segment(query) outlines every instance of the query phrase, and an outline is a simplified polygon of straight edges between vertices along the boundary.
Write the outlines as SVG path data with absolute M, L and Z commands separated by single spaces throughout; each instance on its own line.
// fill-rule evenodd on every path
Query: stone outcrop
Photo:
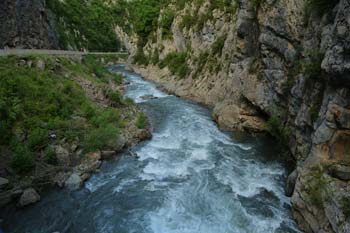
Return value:
M 158 52 L 160 61 L 171 52 L 186 53 L 186 63 L 190 70 L 185 78 L 180 78 L 167 67 L 162 69 L 157 65 L 132 65 L 132 68 L 146 78 L 160 84 L 169 92 L 213 107 L 213 118 L 224 128 L 259 132 L 273 127 L 288 146 L 293 157 L 297 162 L 296 170 L 289 177 L 286 193 L 292 196 L 294 215 L 301 228 L 307 232 L 350 232 L 349 224 L 350 194 L 349 189 L 350 143 L 350 92 L 349 77 L 350 61 L 349 57 L 350 35 L 350 1 L 340 0 L 335 9 L 329 9 L 322 17 L 313 12 L 308 15 L 304 8 L 305 2 L 297 0 L 267 1 L 251 1 L 239 0 L 236 13 L 228 13 L 218 9 L 208 12 L 210 1 L 206 1 L 199 6 L 191 0 L 182 11 L 177 11 L 171 28 L 172 38 L 162 38 L 162 29 L 158 28 L 155 39 L 149 41 L 143 48 L 144 55 L 151 57 Z M 190 27 L 182 27 L 183 19 L 187 14 L 200 16 L 207 13 L 213 15 L 199 27 L 194 21 Z M 131 53 L 135 54 L 137 50 L 135 41 L 124 38 Z M 214 47 L 220 38 L 224 38 L 221 52 L 214 51 Z
M 18 205 L 21 207 L 27 206 L 28 205 L 33 204 L 39 201 L 40 201 L 40 197 L 38 193 L 33 188 L 29 188 L 25 190 L 24 191 L 19 200 Z
M 41 0 L 2 0 L 0 3 L 0 48 L 28 48 L 26 49 L 35 48 L 49 48 L 53 49 L 59 47 L 59 44 L 56 32 L 52 25 L 47 11 L 45 7 L 45 1 Z

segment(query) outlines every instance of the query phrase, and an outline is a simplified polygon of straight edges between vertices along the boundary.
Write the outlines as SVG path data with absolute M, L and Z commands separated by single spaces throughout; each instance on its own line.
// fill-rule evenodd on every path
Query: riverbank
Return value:
M 42 190 L 53 185 L 75 189 L 79 188 L 101 166 L 102 160 L 111 158 L 125 149 L 151 137 L 147 120 L 144 115 L 131 100 L 122 97 L 126 86 L 122 76 L 109 73 L 106 65 L 120 60 L 119 56 L 111 55 L 92 55 L 67 57 L 46 55 L 28 55 L 0 57 L 0 94 L 3 100 L 0 104 L 2 133 L 1 138 L 0 177 L 0 207 L 14 201 L 19 206 L 27 206 L 40 200 L 40 194 Z

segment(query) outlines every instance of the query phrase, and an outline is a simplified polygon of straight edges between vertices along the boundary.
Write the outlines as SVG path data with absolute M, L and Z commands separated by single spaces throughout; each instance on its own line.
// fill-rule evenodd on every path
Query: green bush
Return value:
M 104 127 L 98 128 L 92 130 L 86 134 L 83 143 L 84 149 L 86 152 L 90 152 L 105 149 L 114 149 L 115 146 L 119 135 L 119 129 L 116 127 L 112 125 L 105 125 Z
M 48 147 L 45 153 L 45 159 L 48 164 L 55 165 L 57 164 L 57 157 L 55 151 L 52 147 Z
M 222 51 L 223 49 L 225 44 L 226 38 L 227 36 L 225 35 L 221 35 L 223 36 L 219 36 L 213 44 L 212 47 L 212 53 L 215 54 L 220 55 L 221 57 Z
M 149 63 L 149 59 L 146 56 L 143 51 L 143 48 L 142 47 L 138 47 L 138 48 L 137 52 L 133 58 L 134 63 L 141 65 L 146 65 L 146 67 Z
M 32 152 L 30 152 L 29 148 L 28 148 L 19 142 L 14 145 L 12 159 L 12 167 L 19 173 L 23 173 L 28 172 L 32 170 L 34 166 L 34 156 Z
M 120 85 L 123 84 L 124 76 L 121 74 L 116 74 L 115 76 L 114 74 L 113 80 L 116 84 Z
M 168 67 L 171 72 L 171 73 L 176 75 L 180 78 L 185 78 L 189 72 L 189 69 L 187 63 L 187 53 L 185 52 L 174 52 L 167 54 L 167 55 L 161 62 L 160 60 L 159 66 L 161 69 L 167 67 Z
M 48 131 L 45 129 L 39 128 L 35 128 L 30 133 L 27 139 L 28 147 L 35 151 L 36 151 L 46 147 L 48 143 Z
M 144 129 L 147 125 L 147 118 L 144 113 L 142 113 L 138 116 L 137 120 L 136 125 L 139 129 Z
M 106 97 L 113 103 L 111 104 L 115 107 L 124 105 L 123 104 L 123 98 L 122 96 L 118 91 L 108 90 L 106 94 Z
M 173 36 L 172 35 L 171 27 L 175 17 L 175 12 L 171 9 L 166 9 L 163 14 L 159 23 L 159 25 L 162 30 L 162 34 L 163 38 L 169 39 Z

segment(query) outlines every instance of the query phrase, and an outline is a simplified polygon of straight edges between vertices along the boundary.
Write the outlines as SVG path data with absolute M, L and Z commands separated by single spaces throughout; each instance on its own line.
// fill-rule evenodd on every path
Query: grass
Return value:
M 125 119 L 121 119 L 120 111 L 127 112 L 129 106 L 135 105 L 130 101 L 123 101 L 121 93 L 107 89 L 107 96 L 113 104 L 107 107 L 101 107 L 86 96 L 85 92 L 73 77 L 82 77 L 88 80 L 97 87 L 103 88 L 113 81 L 118 85 L 122 83 L 122 76 L 110 74 L 104 66 L 93 56 L 86 56 L 81 62 L 66 58 L 57 58 L 46 56 L 39 57 L 27 56 L 17 57 L 16 56 L 0 57 L 0 146 L 5 147 L 10 151 L 14 170 L 19 173 L 29 173 L 36 163 L 56 164 L 57 160 L 53 147 L 63 139 L 68 143 L 77 141 L 85 151 L 91 151 L 103 149 L 113 149 L 113 145 L 125 126 Z M 45 61 L 45 70 L 37 70 L 34 65 L 40 60 Z M 57 138 L 49 137 L 53 132 Z M 35 64 L 30 66 L 30 62 Z
M 136 125 L 139 129 L 145 129 L 147 125 L 147 118 L 144 113 L 142 113 L 138 116 L 137 120 Z

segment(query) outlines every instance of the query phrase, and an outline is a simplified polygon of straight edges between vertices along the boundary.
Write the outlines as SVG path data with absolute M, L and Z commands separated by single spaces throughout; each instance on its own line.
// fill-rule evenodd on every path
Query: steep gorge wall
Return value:
M 50 22 L 45 6 L 45 1 L 41 0 L 2 0 L 0 3 L 0 48 L 15 48 L 13 47 L 22 48 L 58 48 L 59 45 L 56 33 Z
M 212 2 L 208 0 L 199 5 L 194 1 L 185 5 L 185 9 L 176 12 L 171 28 L 171 35 L 164 36 L 164 28 L 159 28 L 143 48 L 144 55 L 149 58 L 150 64 L 132 66 L 147 79 L 163 84 L 165 88 L 176 94 L 214 107 L 213 117 L 222 126 L 229 129 L 241 129 L 255 132 L 263 130 L 267 130 L 279 137 L 281 142 L 286 144 L 297 163 L 296 169 L 289 178 L 289 194 L 292 198 L 295 219 L 305 232 L 350 232 L 350 124 L 349 48 L 350 44 L 350 2 L 344 0 L 322 17 L 315 14 L 307 15 L 304 9 L 304 2 L 299 0 L 281 0 L 249 1 L 241 0 L 237 2 L 236 11 L 211 8 Z M 136 43 L 128 43 L 128 47 L 132 54 L 137 55 Z M 174 58 L 168 58 L 174 52 L 182 55 Z M 129 38 L 125 35 L 124 41 L 136 41 Z M 172 66 L 183 67 L 181 71 Z M 189 25 L 185 23 L 188 19 L 192 20 Z M 176 9 L 171 4 L 168 9 Z

